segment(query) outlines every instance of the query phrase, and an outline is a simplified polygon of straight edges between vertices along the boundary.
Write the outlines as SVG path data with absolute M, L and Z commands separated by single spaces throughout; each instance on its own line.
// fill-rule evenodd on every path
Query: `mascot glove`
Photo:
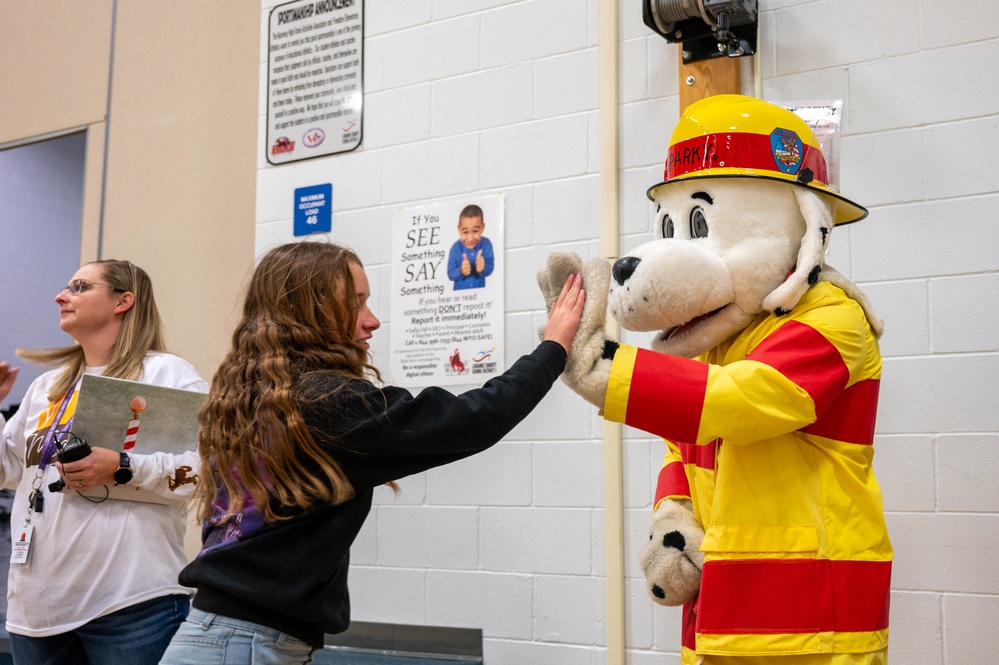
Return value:
M 600 408 L 604 406 L 615 344 L 608 339 L 605 331 L 609 285 L 611 270 L 610 262 L 602 258 L 589 259 L 584 265 L 582 259 L 574 253 L 554 252 L 548 258 L 547 265 L 538 271 L 538 281 L 549 313 L 570 274 L 582 273 L 582 283 L 586 296 L 580 324 L 568 354 L 567 364 L 562 379 L 571 389 L 589 402 Z M 543 336 L 543 328 L 538 332 Z
M 647 580 L 647 588 L 654 601 L 662 605 L 673 606 L 681 605 L 695 598 L 699 590 L 703 556 L 700 547 L 705 533 L 696 520 L 689 500 L 663 499 L 654 512 L 650 527 L 650 540 L 640 553 L 640 563 Z

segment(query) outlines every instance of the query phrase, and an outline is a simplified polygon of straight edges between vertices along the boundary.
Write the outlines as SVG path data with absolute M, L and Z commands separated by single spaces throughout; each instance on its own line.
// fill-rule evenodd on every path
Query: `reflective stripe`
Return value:
M 638 348 L 629 391 L 626 422 L 633 427 L 677 441 L 696 442 L 698 433 L 710 366 L 706 363 L 655 352 Z M 670 377 L 668 382 L 663 381 L 663 377 Z
M 784 634 L 834 632 L 868 632 L 882 630 L 888 627 L 891 561 L 860 561 L 817 559 L 707 560 L 703 569 L 700 598 L 697 610 L 697 634 Z
M 864 445 L 873 445 L 880 381 L 876 379 L 868 379 L 857 383 L 847 388 L 831 402 L 816 422 L 801 429 L 806 433 L 849 443 Z
M 681 443 L 678 444 L 684 464 L 691 464 L 707 470 L 714 470 L 715 468 L 717 446 L 720 444 L 720 440 L 716 439 L 706 444 L 700 445 Z
M 672 497 L 678 497 L 689 498 L 691 494 L 688 479 L 682 462 L 673 462 L 662 467 L 659 474 L 655 496 L 654 509 L 662 499 Z
M 814 328 L 798 321 L 789 321 L 765 339 L 747 355 L 746 359 L 756 361 L 773 367 L 791 381 L 806 391 L 813 401 L 816 415 L 821 415 L 837 395 L 843 391 L 850 377 L 849 371 L 837 347 Z
M 620 344 L 613 361 L 604 408 L 604 418 L 613 422 L 626 423 L 631 426 L 676 441 L 696 441 L 710 366 L 706 363 Z M 668 382 L 663 381 L 663 377 L 670 377 Z
M 681 644 L 683 648 L 694 650 L 696 643 L 696 607 L 699 596 L 693 600 L 686 603 L 682 606 L 681 631 Z

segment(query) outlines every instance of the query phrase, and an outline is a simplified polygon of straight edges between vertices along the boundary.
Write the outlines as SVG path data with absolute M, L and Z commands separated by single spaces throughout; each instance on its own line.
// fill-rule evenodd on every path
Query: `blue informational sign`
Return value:
M 331 232 L 332 185 L 328 183 L 295 189 L 294 230 L 294 237 L 303 236 L 319 232 Z

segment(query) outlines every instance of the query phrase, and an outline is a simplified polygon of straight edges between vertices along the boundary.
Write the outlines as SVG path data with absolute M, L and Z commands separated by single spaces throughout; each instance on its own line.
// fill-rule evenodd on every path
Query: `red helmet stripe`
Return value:
M 749 169 L 768 172 L 781 178 L 791 180 L 805 168 L 811 170 L 811 180 L 828 186 L 828 176 L 825 158 L 820 149 L 803 142 L 792 132 L 777 129 L 770 135 L 751 133 L 717 133 L 698 136 L 671 145 L 665 163 L 664 182 L 688 174 L 709 169 Z

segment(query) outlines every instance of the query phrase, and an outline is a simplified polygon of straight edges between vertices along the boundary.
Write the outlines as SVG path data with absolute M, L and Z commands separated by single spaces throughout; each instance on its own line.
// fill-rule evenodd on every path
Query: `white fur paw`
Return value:
M 693 599 L 699 591 L 703 557 L 700 547 L 704 534 L 703 530 L 694 518 L 689 502 L 676 501 L 667 499 L 661 502 L 654 513 L 650 529 L 650 540 L 641 551 L 640 562 L 647 581 L 647 588 L 654 601 L 660 604 L 671 606 L 681 605 Z
M 608 340 L 605 330 L 606 326 L 608 291 L 611 270 L 609 261 L 602 258 L 591 258 L 582 266 L 583 288 L 586 292 L 586 299 L 579 325 L 562 379 L 572 390 L 599 408 L 603 408 L 611 369 L 612 359 L 605 356 Z

